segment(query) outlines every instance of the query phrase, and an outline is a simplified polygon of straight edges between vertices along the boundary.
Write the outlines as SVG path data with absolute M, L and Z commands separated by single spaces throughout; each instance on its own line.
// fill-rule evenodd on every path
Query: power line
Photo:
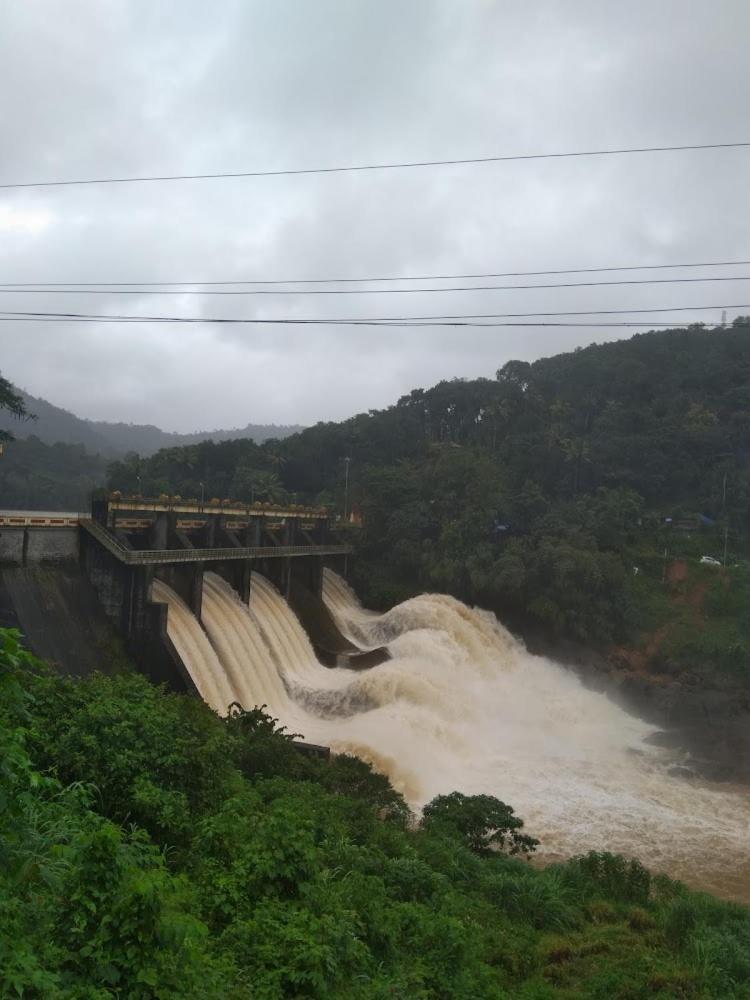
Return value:
M 620 279 L 604 281 L 582 281 L 576 282 L 462 286 L 370 289 L 290 289 L 196 290 L 192 289 L 168 290 L 116 288 L 118 289 L 53 287 L 37 288 L 0 286 L 0 294 L 65 294 L 100 295 L 212 296 L 351 295 L 415 294 L 572 288 L 590 288 L 601 287 L 743 281 L 750 281 L 750 275 L 732 275 L 728 276 L 713 276 L 630 279 Z
M 453 314 L 365 317 L 343 318 L 339 317 L 300 319 L 288 318 L 289 322 L 310 322 L 333 325 L 361 322 L 384 323 L 395 322 L 521 318 L 540 317 L 617 315 L 624 315 L 681 312 L 699 312 L 750 309 L 750 303 L 731 304 L 722 303 L 684 306 L 587 310 L 543 311 L 471 314 L 467 313 Z M 91 319 L 95 321 L 113 319 L 148 322 L 155 321 L 203 321 L 202 317 L 118 316 L 111 314 L 65 313 L 58 311 L 12 311 L 2 310 L 0 315 L 7 318 L 50 317 L 71 317 Z M 225 322 L 234 321 L 231 316 L 208 322 Z M 278 321 L 273 319 L 252 318 L 259 323 Z
M 209 173 L 116 177 L 0 183 L 0 189 L 45 188 L 53 187 L 200 180 L 291 176 L 437 167 L 555 159 L 725 149 L 750 148 L 750 141 L 722 143 L 687 144 L 679 145 L 586 150 L 544 153 L 499 155 L 495 156 L 382 163 L 359 164 L 339 166 L 247 171 L 225 171 Z
M 155 316 L 130 316 L 101 314 L 21 311 L 14 312 L 2 311 L 0 315 L 0 321 L 24 320 L 117 323 L 134 323 L 262 325 L 395 326 L 405 327 L 414 326 L 584 326 L 673 326 L 673 321 L 608 321 L 574 323 L 568 322 L 493 322 L 501 320 L 538 316 L 555 316 L 594 315 L 590 312 L 567 313 L 474 314 L 453 316 L 363 317 L 347 318 L 300 318 L 296 317 L 266 318 Z M 733 309 L 750 308 L 750 303 L 730 306 L 673 307 L 675 311 L 680 310 Z M 611 310 L 602 314 L 641 312 L 646 310 Z M 494 320 L 487 324 L 476 320 Z
M 111 288 L 115 287 L 198 286 L 270 285 L 291 284 L 330 284 L 415 281 L 459 280 L 543 276 L 620 271 L 629 271 L 738 266 L 750 265 L 750 260 L 732 260 L 728 261 L 695 262 L 651 265 L 638 265 L 572 268 L 551 270 L 401 276 L 317 278 L 266 279 L 195 281 L 98 281 L 12 282 L 0 283 L 0 288 L 57 288 L 85 286 L 90 288 L 101 287 Z
M 452 321 L 448 322 L 382 322 L 365 320 L 359 321 L 347 320 L 333 325 L 379 328 L 434 328 L 438 327 L 463 328 L 545 328 L 549 327 L 580 328 L 619 328 L 650 329 L 658 327 L 673 328 L 674 324 L 663 321 L 639 321 L 569 322 L 565 321 L 535 322 L 506 321 L 502 322 Z M 281 320 L 219 319 L 197 318 L 136 320 L 126 317 L 67 317 L 62 315 L 46 319 L 37 317 L 20 317 L 16 321 L 25 322 L 117 323 L 139 325 L 146 323 L 185 324 L 203 324 L 210 325 L 219 323 L 265 325 L 269 324 L 290 326 L 305 325 L 320 325 L 316 321 L 287 319 Z M 9 322 L 14 318 L 0 315 L 0 322 Z M 734 327 L 750 328 L 750 323 L 742 323 Z
M 681 306 L 649 308 L 557 311 L 541 312 L 474 314 L 461 314 L 430 316 L 395 317 L 391 319 L 406 319 L 423 321 L 436 320 L 465 319 L 487 319 L 574 316 L 623 315 L 651 313 L 661 313 L 695 311 L 714 311 L 730 309 L 734 310 L 750 308 L 749 304 L 719 305 Z M 388 318 L 381 318 L 382 323 Z

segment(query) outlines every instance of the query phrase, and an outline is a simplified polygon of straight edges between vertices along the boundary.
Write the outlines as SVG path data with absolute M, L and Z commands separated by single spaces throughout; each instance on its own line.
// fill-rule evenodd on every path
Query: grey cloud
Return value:
M 603 3 L 592 0 L 523 2 L 282 2 L 152 3 L 118 0 L 70 5 L 47 1 L 6 5 L 0 44 L 0 122 L 3 138 L 2 180 L 249 169 L 597 147 L 745 139 L 748 84 L 746 53 L 750 7 L 741 0 Z M 747 151 L 512 164 L 402 172 L 0 192 L 0 280 L 194 280 L 510 270 L 749 257 Z M 359 410 L 386 405 L 408 390 L 444 377 L 489 375 L 510 357 L 531 358 L 628 333 L 621 330 L 379 330 L 331 327 L 192 327 L 0 323 L 0 369 L 13 381 L 85 416 L 155 422 L 169 429 L 340 418 Z M 208 297 L 1 295 L 0 308 L 205 316 L 330 317 L 613 308 L 744 302 L 750 291 L 749 283 L 421 295 Z

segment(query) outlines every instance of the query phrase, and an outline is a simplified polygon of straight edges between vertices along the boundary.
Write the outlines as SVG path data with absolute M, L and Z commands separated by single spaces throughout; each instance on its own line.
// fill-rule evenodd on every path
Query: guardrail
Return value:
M 122 562 L 129 565 L 155 565 L 171 563 L 205 562 L 257 558 L 274 558 L 297 557 L 316 555 L 339 555 L 350 554 L 354 551 L 352 545 L 333 544 L 315 545 L 248 547 L 169 550 L 130 550 L 125 547 L 99 524 L 93 520 L 81 521 L 81 526 L 107 549 L 112 554 Z
M 231 516 L 280 517 L 327 520 L 331 517 L 330 512 L 324 508 L 314 508 L 301 505 L 273 504 L 250 504 L 223 501 L 215 504 L 208 501 L 173 499 L 114 497 L 110 496 L 107 502 L 109 510 L 121 511 L 191 513 Z
M 89 515 L 75 512 L 22 511 L 14 511 L 2 510 L 0 514 L 0 528 L 5 527 L 17 528 L 24 527 L 76 527 L 82 519 L 89 517 Z

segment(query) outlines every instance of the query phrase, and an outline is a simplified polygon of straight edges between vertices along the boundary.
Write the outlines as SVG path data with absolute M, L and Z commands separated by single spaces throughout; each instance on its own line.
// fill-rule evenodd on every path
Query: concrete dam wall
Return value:
M 19 629 L 28 648 L 62 674 L 73 676 L 86 676 L 94 672 L 113 673 L 132 668 L 134 664 L 156 682 L 164 682 L 174 690 L 190 690 L 166 636 L 166 615 L 161 605 L 152 605 L 144 609 L 144 619 L 148 619 L 149 627 L 144 629 L 138 648 L 128 641 L 120 626 L 121 608 L 107 601 L 107 594 L 90 575 L 84 562 L 81 532 L 76 516 L 70 515 L 71 523 L 59 526 L 0 525 L 0 626 Z
M 17 628 L 33 652 L 63 673 L 75 676 L 84 676 L 96 670 L 106 672 L 112 668 L 112 659 L 123 660 L 122 645 L 100 606 L 96 593 L 76 563 L 71 561 L 53 567 L 37 564 L 24 566 L 4 565 L 0 567 L 0 626 Z
M 57 527 L 0 526 L 0 626 L 18 629 L 33 652 L 62 672 L 74 676 L 84 676 L 96 670 L 106 672 L 122 666 L 123 658 L 122 644 L 103 611 L 95 590 L 79 566 L 79 529 L 74 523 Z

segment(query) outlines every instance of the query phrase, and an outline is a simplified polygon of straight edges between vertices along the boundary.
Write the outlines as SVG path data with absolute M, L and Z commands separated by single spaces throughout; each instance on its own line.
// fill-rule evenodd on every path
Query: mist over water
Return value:
M 490 793 L 508 802 L 525 821 L 527 830 L 541 840 L 540 854 L 567 856 L 593 849 L 621 852 L 697 886 L 750 901 L 750 863 L 747 859 L 750 791 L 671 774 L 676 755 L 645 742 L 656 728 L 626 713 L 602 694 L 587 690 L 571 672 L 545 658 L 533 656 L 492 616 L 444 595 L 421 595 L 381 615 L 364 610 L 344 580 L 326 569 L 323 598 L 342 632 L 362 650 L 386 645 L 392 659 L 363 672 L 321 666 L 299 621 L 275 588 L 265 579 L 253 573 L 249 608 L 221 578 L 206 573 L 202 621 L 238 701 L 247 707 L 263 703 L 291 730 L 340 752 L 353 752 L 386 773 L 415 808 L 444 792 Z M 193 633 L 201 628 L 186 606 L 173 602 L 176 612 L 173 642 L 189 656 L 201 657 L 190 670 L 201 677 L 200 692 L 212 706 L 215 665 Z

